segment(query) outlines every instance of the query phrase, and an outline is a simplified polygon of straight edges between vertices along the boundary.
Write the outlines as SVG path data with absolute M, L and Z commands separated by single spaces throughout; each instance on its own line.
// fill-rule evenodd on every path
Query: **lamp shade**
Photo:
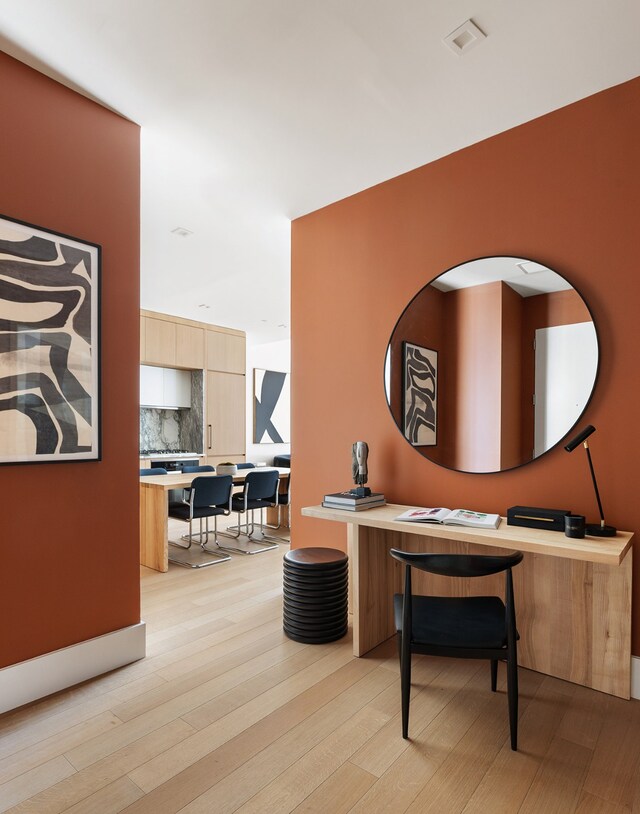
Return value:
M 587 425 L 584 429 L 567 444 L 566 444 L 564 448 L 567 452 L 571 452 L 578 446 L 582 443 L 595 431 L 595 427 L 592 425 Z

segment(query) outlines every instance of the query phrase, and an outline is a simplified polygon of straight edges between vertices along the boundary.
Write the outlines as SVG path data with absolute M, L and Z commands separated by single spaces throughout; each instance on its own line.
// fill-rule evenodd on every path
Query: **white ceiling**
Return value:
M 640 74 L 640 2 L 634 0 L 249 0 L 0 0 L 0 48 L 142 124 L 142 307 L 245 329 L 258 341 L 281 340 L 289 335 L 289 247 L 290 219 Z M 464 56 L 455 56 L 441 40 L 470 17 L 488 36 Z M 185 239 L 170 232 L 179 226 L 194 233 Z
M 544 293 L 549 293 L 571 289 L 571 285 L 565 278 L 541 264 L 524 258 L 499 256 L 469 261 L 446 272 L 431 282 L 434 287 L 444 292 L 481 285 L 502 280 L 524 298 Z

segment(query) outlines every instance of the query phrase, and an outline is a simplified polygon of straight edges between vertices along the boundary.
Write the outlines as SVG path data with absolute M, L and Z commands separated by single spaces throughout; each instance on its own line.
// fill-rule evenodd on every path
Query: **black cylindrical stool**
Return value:
M 302 548 L 289 551 L 284 555 L 283 628 L 288 637 L 301 643 L 318 644 L 334 641 L 343 637 L 348 630 L 348 557 L 342 551 L 328 548 Z

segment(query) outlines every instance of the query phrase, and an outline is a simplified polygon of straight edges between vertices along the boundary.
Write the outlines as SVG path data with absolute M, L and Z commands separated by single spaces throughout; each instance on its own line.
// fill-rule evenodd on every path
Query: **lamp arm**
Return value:
M 601 526 L 605 525 L 604 515 L 601 501 L 598 488 L 594 469 L 591 458 L 589 446 L 587 441 L 585 441 L 584 445 L 587 455 L 590 470 L 592 478 L 598 506 L 601 519 Z

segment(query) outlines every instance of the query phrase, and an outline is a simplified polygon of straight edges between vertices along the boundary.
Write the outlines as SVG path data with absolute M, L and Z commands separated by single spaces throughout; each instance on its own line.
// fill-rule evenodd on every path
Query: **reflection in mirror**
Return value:
M 591 397 L 598 369 L 598 343 L 593 319 L 583 299 L 564 277 L 540 264 L 523 258 L 493 257 L 471 261 L 448 271 L 431 281 L 412 299 L 395 326 L 385 358 L 385 388 L 392 417 L 409 442 L 425 457 L 448 468 L 469 472 L 495 472 L 519 466 L 543 454 L 561 440 L 577 422 Z

